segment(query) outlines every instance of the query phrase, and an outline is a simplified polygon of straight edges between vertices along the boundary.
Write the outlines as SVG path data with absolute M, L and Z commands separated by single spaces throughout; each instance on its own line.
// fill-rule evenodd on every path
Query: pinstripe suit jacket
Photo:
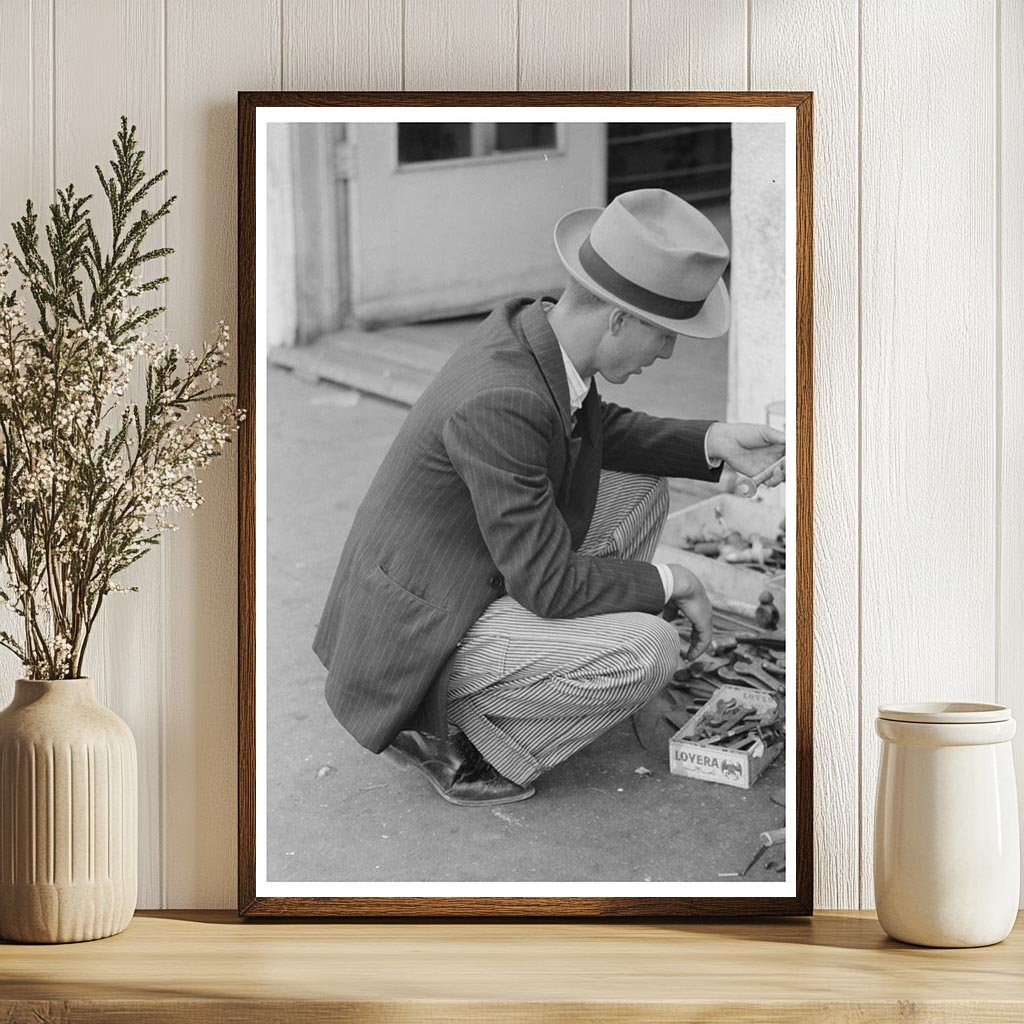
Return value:
M 446 716 L 446 664 L 461 637 L 492 601 L 506 592 L 538 616 L 566 618 L 629 610 L 660 612 L 665 602 L 660 574 L 649 562 L 591 558 L 577 554 L 592 516 L 601 468 L 713 480 L 719 471 L 707 469 L 702 442 L 710 422 L 657 418 L 601 402 L 593 383 L 573 431 L 563 360 L 540 300 L 519 299 L 498 307 L 454 354 L 414 406 L 376 474 L 345 543 L 314 642 L 314 650 L 327 669 L 326 699 L 341 724 L 364 746 L 379 753 L 402 728 L 417 728 L 444 736 Z

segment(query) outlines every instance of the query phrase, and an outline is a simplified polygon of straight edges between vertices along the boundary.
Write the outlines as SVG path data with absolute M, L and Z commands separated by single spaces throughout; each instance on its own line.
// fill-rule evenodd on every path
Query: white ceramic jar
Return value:
M 891 937 L 908 943 L 937 947 L 974 947 L 999 942 L 1009 934 L 1017 914 L 1019 895 L 1019 843 L 1017 799 L 1011 745 L 1016 726 L 1008 708 L 993 704 L 957 703 L 926 703 L 880 706 L 875 728 L 883 742 L 876 806 L 874 860 L 874 892 L 879 923 Z

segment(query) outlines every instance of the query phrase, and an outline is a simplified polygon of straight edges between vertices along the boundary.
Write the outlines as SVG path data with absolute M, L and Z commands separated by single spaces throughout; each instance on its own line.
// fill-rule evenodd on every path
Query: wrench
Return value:
M 784 456 L 753 477 L 740 477 L 734 489 L 735 494 L 745 497 L 753 497 L 757 492 L 761 484 L 773 476 L 776 469 L 782 469 L 783 479 L 785 479 L 785 465 L 786 457 Z
M 770 687 L 763 685 L 758 679 L 747 674 L 738 674 L 734 670 L 726 668 L 721 668 L 717 674 L 720 679 L 739 684 L 748 688 L 766 691 L 775 693 L 775 686 Z
M 780 681 L 767 674 L 763 669 L 759 663 L 737 660 L 734 669 L 739 675 L 759 680 L 772 692 L 778 692 Z

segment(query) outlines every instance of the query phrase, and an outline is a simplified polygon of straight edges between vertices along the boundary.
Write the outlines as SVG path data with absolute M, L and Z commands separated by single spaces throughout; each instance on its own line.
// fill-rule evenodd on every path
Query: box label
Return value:
M 747 765 L 745 760 L 691 746 L 676 746 L 672 748 L 673 763 L 672 770 L 697 777 L 719 779 L 730 784 L 747 786 Z

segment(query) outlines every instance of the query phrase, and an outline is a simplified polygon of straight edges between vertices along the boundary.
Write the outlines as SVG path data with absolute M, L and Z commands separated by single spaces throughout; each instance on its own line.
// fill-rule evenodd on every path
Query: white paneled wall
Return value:
M 235 93 L 244 89 L 808 89 L 815 92 L 815 504 L 815 752 L 817 905 L 825 908 L 871 905 L 871 822 L 877 751 L 872 722 L 877 703 L 949 695 L 1024 705 L 1024 351 L 1024 146 L 1024 6 L 1013 0 L 840 0 L 0 0 L 0 226 L 17 217 L 27 196 L 44 205 L 56 184 L 92 187 L 92 164 L 105 158 L 121 111 L 137 124 L 152 167 L 169 167 L 169 189 L 180 197 L 163 230 L 171 255 L 163 328 L 186 347 L 235 317 Z M 132 574 L 141 593 L 109 602 L 91 665 L 105 700 L 129 721 L 138 739 L 142 783 L 141 907 L 227 907 L 235 904 L 235 464 L 233 451 L 205 474 L 205 506 Z M 0 659 L 0 700 L 7 701 L 19 666 Z

